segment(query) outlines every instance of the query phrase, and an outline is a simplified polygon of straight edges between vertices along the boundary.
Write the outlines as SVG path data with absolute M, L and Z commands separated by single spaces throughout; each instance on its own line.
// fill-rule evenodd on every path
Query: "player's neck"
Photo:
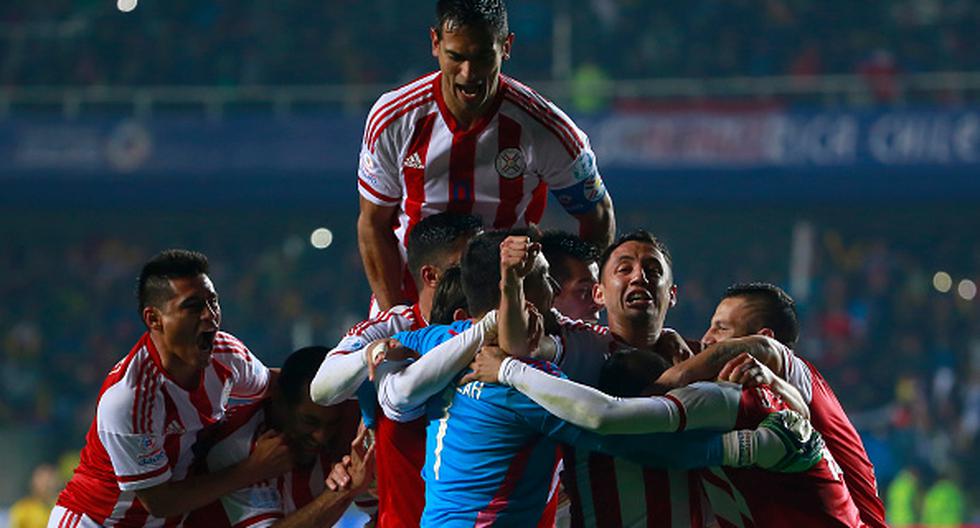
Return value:
M 639 324 L 629 321 L 622 321 L 610 320 L 609 325 L 610 331 L 616 339 L 638 349 L 651 350 L 659 338 L 662 327 L 645 324 Z
M 430 320 L 434 294 L 434 290 L 426 287 L 419 292 L 419 301 L 418 299 L 419 312 L 425 320 L 427 324 Z
M 168 375 L 181 387 L 187 390 L 192 390 L 197 387 L 200 380 L 201 370 L 195 366 L 184 361 L 178 356 L 167 348 L 160 337 L 151 332 L 150 337 L 159 355 L 161 365 Z

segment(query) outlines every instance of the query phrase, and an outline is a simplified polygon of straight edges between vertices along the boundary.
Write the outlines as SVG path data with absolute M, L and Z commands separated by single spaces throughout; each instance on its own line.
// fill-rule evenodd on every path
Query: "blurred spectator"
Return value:
M 59 487 L 61 483 L 58 478 L 57 472 L 51 464 L 43 464 L 36 467 L 32 473 L 30 485 L 30 494 L 14 503 L 10 510 L 10 528 L 45 528 L 51 511 L 54 505 Z
M 919 479 L 917 470 L 913 467 L 907 467 L 898 474 L 888 486 L 885 497 L 887 520 L 895 528 L 900 528 L 912 526 L 918 522 L 918 515 L 920 495 Z
M 941 478 L 931 486 L 924 496 L 922 512 L 922 523 L 927 526 L 938 528 L 953 528 L 958 527 L 966 520 L 965 501 L 964 493 L 953 478 Z

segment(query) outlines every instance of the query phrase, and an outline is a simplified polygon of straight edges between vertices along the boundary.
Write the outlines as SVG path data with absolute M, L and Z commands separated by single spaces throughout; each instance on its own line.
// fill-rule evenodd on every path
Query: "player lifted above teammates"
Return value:
M 203 428 L 223 418 L 229 398 L 257 399 L 265 394 L 271 373 L 234 335 L 219 331 L 221 313 L 217 294 L 208 274 L 208 261 L 204 255 L 180 249 L 162 252 L 143 266 L 138 285 L 139 313 L 148 330 L 130 351 L 109 373 L 100 391 L 95 417 L 86 438 L 78 468 L 60 496 L 49 520 L 49 528 L 112 526 L 128 527 L 159 526 L 180 520 L 179 515 L 202 506 L 231 491 L 280 474 L 291 466 L 288 449 L 280 436 L 270 431 L 260 437 L 248 459 L 214 474 L 187 477 L 193 459 L 192 446 Z
M 482 217 L 487 227 L 506 228 L 540 222 L 549 189 L 566 211 L 578 218 L 581 238 L 605 248 L 615 231 L 612 201 L 604 188 L 588 138 L 559 108 L 527 86 L 501 74 L 501 63 L 510 56 L 515 36 L 508 29 L 506 8 L 501 0 L 439 0 L 434 27 L 429 28 L 433 54 L 441 69 L 381 96 L 369 113 L 363 137 L 358 173 L 361 212 L 358 221 L 359 245 L 366 273 L 380 310 L 387 309 L 415 296 L 403 264 L 407 236 L 420 219 L 440 211 L 468 212 Z

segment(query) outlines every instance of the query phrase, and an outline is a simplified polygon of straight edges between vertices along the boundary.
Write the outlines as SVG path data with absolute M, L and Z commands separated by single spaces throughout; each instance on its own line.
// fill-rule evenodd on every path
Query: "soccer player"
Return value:
M 260 437 L 251 455 L 239 463 L 213 474 L 187 477 L 193 459 L 192 448 L 200 431 L 223 418 L 229 398 L 258 399 L 264 395 L 270 383 L 270 371 L 233 335 L 220 331 L 221 311 L 205 255 L 185 250 L 170 250 L 160 253 L 143 266 L 138 283 L 139 312 L 147 330 L 130 352 L 111 369 L 100 391 L 95 416 L 84 445 L 79 466 L 58 499 L 48 523 L 49 528 L 69 528 L 102 526 L 155 527 L 180 521 L 180 515 L 207 504 L 228 492 L 283 473 L 291 466 L 288 448 L 279 434 L 270 431 Z
M 294 528 L 331 526 L 342 516 L 354 498 L 366 489 L 373 474 L 373 446 L 365 447 L 366 428 L 350 443 L 360 420 L 356 405 L 349 401 L 327 408 L 313 403 L 309 396 L 309 382 L 329 350 L 323 347 L 307 347 L 291 353 L 283 365 L 277 388 L 268 399 L 232 409 L 214 430 L 210 430 L 202 443 L 207 444 L 206 467 L 209 472 L 219 471 L 245 460 L 253 449 L 253 442 L 267 430 L 281 431 L 292 454 L 293 468 L 283 475 L 257 483 L 224 496 L 218 501 L 190 515 L 183 525 L 192 528 L 240 528 L 259 527 Z M 351 462 L 347 469 L 352 481 L 345 490 L 326 490 L 325 480 L 338 456 L 337 447 L 349 443 L 351 447 Z
M 435 25 L 429 29 L 433 56 L 438 60 L 439 70 L 381 96 L 367 116 L 358 169 L 359 208 L 358 240 L 365 271 L 380 310 L 384 310 L 415 297 L 404 267 L 407 236 L 422 218 L 440 211 L 466 212 L 480 216 L 488 227 L 508 228 L 541 221 L 549 188 L 563 208 L 578 219 L 580 237 L 602 248 L 609 243 L 615 232 L 613 205 L 597 169 L 595 157 L 585 134 L 555 105 L 524 84 L 501 74 L 501 63 L 510 57 L 514 36 L 508 29 L 506 8 L 502 0 L 438 0 Z
M 492 349 L 479 353 L 474 365 L 474 379 L 513 386 L 557 416 L 591 430 L 608 433 L 643 433 L 681 431 L 692 428 L 723 429 L 742 429 L 754 427 L 767 420 L 797 420 L 798 415 L 773 414 L 788 408 L 779 397 L 764 384 L 750 388 L 728 383 L 697 383 L 670 391 L 664 397 L 615 398 L 589 387 L 551 376 Z M 755 469 L 713 468 L 698 472 L 715 518 L 726 526 L 771 525 L 776 522 L 794 526 L 864 526 L 832 455 L 824 453 L 823 459 L 800 475 L 768 473 Z M 662 357 L 650 352 L 648 359 L 659 360 L 661 364 L 643 365 L 640 373 L 632 372 L 640 363 L 617 362 L 616 377 L 621 380 L 645 374 L 647 380 L 657 378 L 668 367 Z M 736 376 L 742 381 L 759 375 L 763 381 L 770 381 L 774 375 L 755 374 L 750 366 Z M 628 356 L 635 357 L 643 351 L 637 351 Z M 662 504 L 666 506 L 666 497 L 661 497 Z
M 510 273 L 506 264 L 507 242 L 499 243 L 506 233 L 484 233 L 470 243 L 462 263 L 464 288 L 471 311 L 478 315 L 488 313 L 477 325 L 464 320 L 447 327 L 430 326 L 419 331 L 397 334 L 395 339 L 424 355 L 409 366 L 388 360 L 378 368 L 379 397 L 384 411 L 393 420 L 410 420 L 424 412 L 423 404 L 433 395 L 442 394 L 430 402 L 437 418 L 429 423 L 426 438 L 426 504 L 421 525 L 432 526 L 497 522 L 517 526 L 530 526 L 539 522 L 549 493 L 558 453 L 555 438 L 590 449 L 611 449 L 660 467 L 701 467 L 710 460 L 739 463 L 741 451 L 723 447 L 719 438 L 684 438 L 601 439 L 562 422 L 514 391 L 477 382 L 458 388 L 451 384 L 492 329 L 495 306 L 505 307 L 501 292 L 513 293 L 508 277 L 518 276 L 516 286 L 527 293 L 528 301 L 547 309 L 551 299 L 546 260 L 540 255 L 517 267 L 519 273 Z M 781 438 L 763 447 L 767 455 L 776 452 L 780 458 L 786 453 Z M 501 275 L 488 271 L 495 260 L 501 260 Z M 500 312 L 495 318 L 503 326 L 507 317 Z M 499 328 L 501 338 L 508 330 Z
M 426 327 L 433 308 L 433 299 L 437 286 L 448 269 L 457 265 L 466 243 L 482 228 L 482 222 L 476 216 L 458 213 L 445 212 L 427 217 L 417 224 L 409 237 L 408 254 L 409 265 L 419 286 L 419 301 L 411 306 L 398 306 L 354 326 L 326 357 L 310 385 L 311 399 L 321 405 L 331 405 L 344 401 L 356 393 L 367 424 L 375 430 L 379 438 L 400 434 L 415 438 L 404 426 L 394 431 L 394 424 L 382 414 L 377 413 L 377 395 L 373 384 L 367 381 L 375 363 L 369 355 L 374 348 L 366 346 L 377 340 L 388 338 L 400 331 L 415 330 Z M 378 499 L 378 527 L 399 526 L 402 518 L 417 518 L 421 511 L 422 493 L 421 466 L 424 454 L 413 441 L 378 442 L 376 476 Z M 425 422 L 420 420 L 409 427 L 417 428 L 415 435 L 424 434 Z M 415 484 L 404 485 L 405 480 Z
M 598 281 L 598 258 L 600 253 L 595 246 L 570 233 L 559 231 L 548 231 L 543 234 L 541 241 L 543 253 L 550 266 L 550 273 L 560 287 L 554 299 L 554 307 L 563 315 L 574 320 L 580 320 L 591 323 L 597 323 L 599 319 L 599 307 L 593 300 L 593 290 Z
M 696 356 L 685 368 L 670 369 L 661 380 L 665 383 L 674 386 L 701 379 L 712 379 L 724 365 L 745 351 L 757 358 L 777 375 L 797 388 L 809 406 L 813 426 L 824 436 L 828 449 L 842 469 L 845 481 L 864 522 L 869 526 L 885 527 L 885 511 L 881 500 L 878 496 L 874 470 L 859 435 L 847 416 L 831 387 L 812 363 L 796 355 L 791 348 L 798 340 L 799 328 L 794 301 L 786 292 L 774 285 L 766 283 L 734 284 L 726 292 L 716 309 L 709 328 L 701 339 L 706 351 Z

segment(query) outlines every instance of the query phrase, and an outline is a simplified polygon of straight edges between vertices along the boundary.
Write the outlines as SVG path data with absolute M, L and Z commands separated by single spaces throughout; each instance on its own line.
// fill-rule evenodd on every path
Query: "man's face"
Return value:
M 600 308 L 593 299 L 593 290 L 598 281 L 598 265 L 594 262 L 588 264 L 572 257 L 564 256 L 564 265 L 569 275 L 561 284 L 561 291 L 554 299 L 554 307 L 567 317 L 592 322 L 598 321 Z
M 209 277 L 205 273 L 192 277 L 176 278 L 169 281 L 175 295 L 160 308 L 152 308 L 158 312 L 160 326 L 153 329 L 159 333 L 160 341 L 166 352 L 175 356 L 185 363 L 199 369 L 203 369 L 209 364 L 215 335 L 220 326 L 221 312 L 217 294 Z
M 730 297 L 722 300 L 717 307 L 715 312 L 711 319 L 710 327 L 705 333 L 701 340 L 702 346 L 706 347 L 718 342 L 728 339 L 746 336 L 755 333 L 748 325 L 751 315 L 749 306 L 744 298 L 736 297 Z
M 530 273 L 524 278 L 524 291 L 526 300 L 534 305 L 540 313 L 544 314 L 550 311 L 555 299 L 555 294 L 560 288 L 550 275 L 548 263 L 543 254 L 538 253 L 536 257 L 534 265 Z
M 508 59 L 513 39 L 512 34 L 502 41 L 498 39 L 486 28 L 454 25 L 447 23 L 442 26 L 441 37 L 434 28 L 429 31 L 432 44 L 432 53 L 438 60 L 442 74 L 442 88 L 445 101 L 454 114 L 461 113 L 471 117 L 479 116 L 496 94 L 499 82 L 499 77 L 502 61 Z
M 649 326 L 657 326 L 653 330 L 659 331 L 662 327 L 667 309 L 676 303 L 676 288 L 673 283 L 672 271 L 663 254 L 651 244 L 638 241 L 630 241 L 622 244 L 613 251 L 601 272 L 600 281 L 595 290 L 595 302 L 606 308 L 610 324 L 641 324 Z
M 343 405 L 323 406 L 317 405 L 306 395 L 309 389 L 306 389 L 303 400 L 289 411 L 284 427 L 284 433 L 296 464 L 302 466 L 309 466 L 328 447 L 341 428 L 343 419 L 345 415 Z

